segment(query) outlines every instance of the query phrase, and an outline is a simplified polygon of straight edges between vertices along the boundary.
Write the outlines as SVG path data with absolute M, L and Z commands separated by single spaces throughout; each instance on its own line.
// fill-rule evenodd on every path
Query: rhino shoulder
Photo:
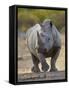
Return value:
M 41 26 L 38 24 L 34 25 L 33 27 L 29 28 L 26 34 L 27 40 L 27 45 L 29 49 L 29 51 L 35 55 L 37 55 L 37 51 L 38 45 L 37 41 L 38 41 L 37 35 L 37 31 L 40 32 L 41 30 Z

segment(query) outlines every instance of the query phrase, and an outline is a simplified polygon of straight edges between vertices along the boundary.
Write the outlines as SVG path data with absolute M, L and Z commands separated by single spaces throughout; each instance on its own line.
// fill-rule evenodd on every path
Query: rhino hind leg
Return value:
M 58 71 L 58 69 L 56 67 L 56 62 L 60 52 L 60 48 L 59 48 L 56 53 L 55 53 L 51 59 L 51 67 L 50 71 Z
M 40 72 L 39 65 L 38 67 L 39 61 L 37 57 L 36 57 L 32 54 L 33 65 L 34 65 L 31 70 L 33 71 L 31 72 L 36 72 L 34 73 Z

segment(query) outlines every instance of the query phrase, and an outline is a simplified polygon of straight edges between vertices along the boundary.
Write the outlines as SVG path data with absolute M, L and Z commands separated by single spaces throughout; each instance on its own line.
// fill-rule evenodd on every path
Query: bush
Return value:
M 65 32 L 65 26 L 61 28 L 63 29 L 60 30 L 61 33 Z
M 18 9 L 18 30 L 25 31 L 27 31 L 28 28 L 36 24 L 37 23 L 42 23 L 44 19 L 51 19 L 56 26 L 59 30 L 60 32 L 61 30 L 61 28 L 65 26 L 65 13 L 66 12 L 62 11 L 57 10 L 59 11 L 55 10 L 49 10 L 35 9 L 25 9 L 22 8 Z

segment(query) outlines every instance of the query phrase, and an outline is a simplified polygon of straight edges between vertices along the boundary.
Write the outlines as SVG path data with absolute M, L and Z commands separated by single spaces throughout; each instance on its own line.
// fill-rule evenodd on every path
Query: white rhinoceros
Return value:
M 55 26 L 52 22 L 52 21 L 48 19 L 49 20 L 44 20 L 44 22 L 40 25 L 41 24 L 37 24 L 32 27 L 28 30 L 26 35 L 27 37 L 27 44 L 30 52 L 32 56 L 33 63 L 34 67 L 33 65 L 32 70 L 34 72 L 40 72 L 40 70 L 38 64 L 41 63 L 42 67 L 43 72 L 44 71 L 47 71 L 49 68 L 49 66 L 45 60 L 46 59 L 44 58 L 51 57 L 51 67 L 50 71 L 57 71 L 56 65 L 55 64 L 60 52 L 61 47 L 61 43 L 60 34 Z

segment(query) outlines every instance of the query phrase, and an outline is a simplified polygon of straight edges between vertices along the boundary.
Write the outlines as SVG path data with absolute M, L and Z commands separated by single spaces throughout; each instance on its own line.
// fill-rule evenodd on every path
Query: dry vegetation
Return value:
M 65 26 L 65 11 L 63 10 L 55 10 L 41 9 L 33 9 L 23 8 L 19 8 L 18 11 L 18 30 L 21 31 L 25 31 L 25 33 L 28 29 L 30 27 L 36 24 L 37 23 L 41 23 L 46 19 L 51 19 L 52 21 L 56 26 L 61 33 L 62 28 Z

